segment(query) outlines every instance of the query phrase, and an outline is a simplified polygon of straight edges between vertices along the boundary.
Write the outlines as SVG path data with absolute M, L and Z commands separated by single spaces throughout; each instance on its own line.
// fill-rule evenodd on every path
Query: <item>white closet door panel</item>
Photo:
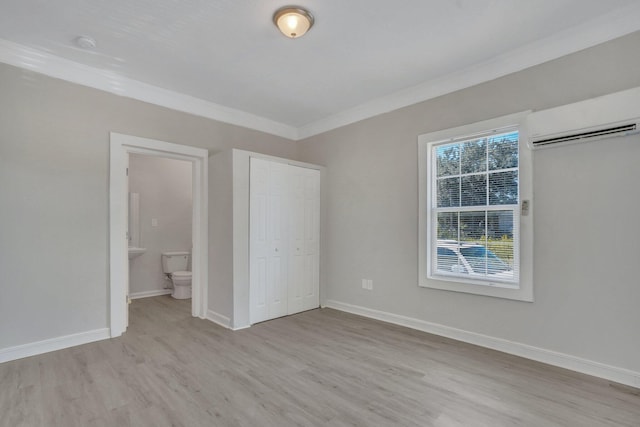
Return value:
M 307 275 L 306 292 L 303 296 L 304 302 L 304 310 L 312 309 L 319 307 L 319 280 L 320 230 L 320 170 L 307 169 L 307 176 L 305 182 L 305 250 L 307 262 L 305 269 Z
M 250 322 L 255 323 L 286 315 L 288 311 L 287 230 L 288 226 L 287 211 L 288 190 L 287 185 L 286 165 L 255 158 L 251 158 L 250 165 L 250 309 Z
M 320 175 L 319 171 L 251 157 L 250 173 L 250 322 L 254 323 L 319 307 L 319 221 Z
M 287 269 L 288 257 L 288 244 L 287 240 L 288 210 L 287 201 L 288 197 L 287 174 L 287 165 L 275 162 L 267 162 L 269 166 L 269 198 L 267 218 L 267 239 L 270 245 L 270 264 L 267 296 L 268 300 L 268 318 L 270 319 L 287 315 L 288 311 L 288 300 L 287 296 L 288 286 L 288 273 Z
M 255 323 L 268 319 L 267 294 L 269 270 L 268 266 L 270 262 L 269 255 L 267 216 L 267 209 L 269 193 L 269 167 L 267 163 L 258 159 L 251 159 L 250 168 L 250 293 L 250 322 Z
M 288 293 L 289 297 L 288 312 L 290 314 L 304 311 L 303 305 L 303 287 L 305 282 L 304 253 L 304 199 L 305 169 L 291 166 L 289 170 L 289 179 L 290 187 L 289 194 L 289 216 L 290 220 L 289 227 L 290 238 L 289 273 L 289 282 Z
M 272 257 L 269 271 L 268 290 L 267 299 L 268 297 L 268 319 L 271 319 L 287 315 L 287 308 L 286 287 L 287 277 L 284 265 L 285 261 L 282 257 Z M 283 297 L 283 291 L 285 295 Z
M 289 314 L 295 313 L 319 307 L 319 212 L 320 190 L 320 172 L 312 169 L 290 166 L 290 214 L 294 219 L 290 221 L 290 243 L 289 272 L 290 276 L 289 289 Z

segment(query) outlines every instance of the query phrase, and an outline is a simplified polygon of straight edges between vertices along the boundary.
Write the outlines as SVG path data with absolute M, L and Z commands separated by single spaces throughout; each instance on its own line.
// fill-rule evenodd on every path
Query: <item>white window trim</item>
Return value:
M 529 302 L 533 302 L 533 199 L 532 154 L 527 144 L 528 132 L 525 120 L 530 111 L 526 111 L 463 126 L 425 134 L 418 136 L 418 167 L 419 213 L 418 260 L 419 286 L 429 288 L 474 294 Z M 477 283 L 461 281 L 457 278 L 445 279 L 441 278 L 433 279 L 428 277 L 429 236 L 431 224 L 430 215 L 430 201 L 431 189 L 428 184 L 429 158 L 429 144 L 465 139 L 494 130 L 504 129 L 511 127 L 517 127 L 519 134 L 519 190 L 520 202 L 529 201 L 529 215 L 520 215 L 520 247 L 516 249 L 520 256 L 520 279 L 518 287 L 491 286 L 487 282 Z

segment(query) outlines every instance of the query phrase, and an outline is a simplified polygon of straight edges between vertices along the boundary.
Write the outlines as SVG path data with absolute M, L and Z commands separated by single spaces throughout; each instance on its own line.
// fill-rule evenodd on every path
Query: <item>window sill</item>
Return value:
M 420 287 L 432 289 L 451 291 L 484 296 L 527 302 L 533 302 L 533 294 L 530 287 L 526 287 L 496 282 L 492 283 L 486 282 L 461 281 L 458 277 L 452 278 L 438 276 L 431 278 L 426 278 L 419 283 Z
M 520 288 L 519 283 L 505 281 L 481 279 L 475 279 L 472 277 L 467 277 L 451 274 L 452 275 L 442 274 L 434 274 L 427 277 L 428 280 L 433 281 L 433 280 L 450 282 L 470 285 L 473 286 L 481 286 L 495 288 L 503 288 L 512 290 L 516 290 Z

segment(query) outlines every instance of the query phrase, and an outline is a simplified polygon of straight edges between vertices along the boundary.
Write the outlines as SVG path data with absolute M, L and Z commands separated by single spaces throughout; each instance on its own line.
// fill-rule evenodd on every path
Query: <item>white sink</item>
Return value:
M 146 252 L 146 248 L 130 247 L 128 249 L 128 257 L 130 260 L 135 258 L 141 255 Z

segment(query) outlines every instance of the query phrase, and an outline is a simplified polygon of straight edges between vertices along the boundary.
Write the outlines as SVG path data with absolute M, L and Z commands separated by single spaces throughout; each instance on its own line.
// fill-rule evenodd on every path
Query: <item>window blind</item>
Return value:
M 517 283 L 519 271 L 518 253 L 519 235 L 519 152 L 519 131 L 510 131 L 502 133 L 482 135 L 454 142 L 446 142 L 433 145 L 432 186 L 432 218 L 435 232 L 431 237 L 433 259 L 432 264 L 436 274 L 459 276 L 489 282 Z

